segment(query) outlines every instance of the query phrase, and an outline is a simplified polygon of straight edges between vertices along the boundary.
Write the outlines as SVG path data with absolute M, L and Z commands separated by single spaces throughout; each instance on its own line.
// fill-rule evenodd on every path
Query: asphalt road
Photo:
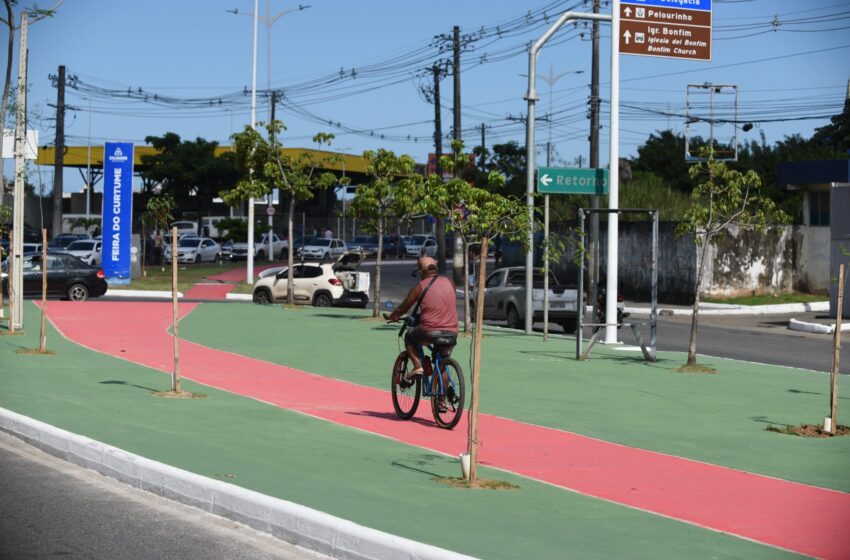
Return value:
M 236 523 L 139 490 L 50 456 L 0 431 L 0 525 L 0 560 L 36 559 L 61 557 L 75 559 L 107 560 L 214 559 L 265 559 L 316 560 L 326 558 Z

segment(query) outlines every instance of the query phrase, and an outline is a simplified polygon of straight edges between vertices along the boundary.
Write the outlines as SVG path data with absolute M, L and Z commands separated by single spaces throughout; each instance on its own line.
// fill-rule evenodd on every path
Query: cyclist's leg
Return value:
M 411 373 L 416 373 L 421 374 L 423 370 L 420 354 L 421 345 L 427 338 L 422 330 L 418 327 L 413 327 L 415 328 L 408 329 L 405 335 L 405 345 L 408 356 L 410 359 L 413 366 Z

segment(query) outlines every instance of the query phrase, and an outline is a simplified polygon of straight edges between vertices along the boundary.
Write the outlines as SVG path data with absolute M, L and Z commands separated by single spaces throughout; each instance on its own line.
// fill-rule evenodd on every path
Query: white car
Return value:
M 333 263 L 304 263 L 293 266 L 293 290 L 294 302 L 298 304 L 311 304 L 318 307 L 337 306 L 353 306 L 365 308 L 369 301 L 370 276 L 368 272 L 359 272 L 355 271 L 366 256 L 360 252 L 350 252 L 341 256 Z M 288 267 L 283 267 L 262 277 L 254 284 L 253 301 L 258 304 L 265 304 L 286 300 L 288 281 Z
M 178 239 L 177 252 L 177 263 L 186 264 L 208 262 L 218 263 L 221 259 L 221 248 L 219 244 L 210 238 L 192 237 L 183 237 Z M 167 245 L 164 251 L 163 258 L 165 263 L 170 263 L 172 259 L 171 245 Z
M 423 235 L 411 235 L 405 245 L 405 256 L 418 258 L 418 257 L 427 255 L 432 257 L 436 255 L 437 251 L 437 241 L 435 237 L 430 235 Z
M 335 238 L 330 239 L 326 238 L 317 238 L 309 241 L 303 247 L 298 249 L 297 254 L 305 258 L 325 260 L 334 259 L 348 252 L 348 248 L 343 240 Z
M 94 240 L 78 240 L 71 243 L 64 251 L 78 258 L 91 266 L 99 266 L 102 261 L 102 241 Z

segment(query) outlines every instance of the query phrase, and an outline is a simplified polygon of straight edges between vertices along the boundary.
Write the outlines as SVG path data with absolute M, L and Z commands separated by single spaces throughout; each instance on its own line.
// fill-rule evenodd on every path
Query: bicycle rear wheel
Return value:
M 445 429 L 453 429 L 461 419 L 465 401 L 465 386 L 463 374 L 459 364 L 453 359 L 443 359 L 440 364 L 443 371 L 444 394 L 440 395 L 440 380 L 436 372 L 432 377 L 432 390 L 434 394 L 431 398 L 431 403 L 433 416 L 438 426 Z
M 406 352 L 402 351 L 397 358 L 393 368 L 391 384 L 392 400 L 394 409 L 398 417 L 405 420 L 410 419 L 416 412 L 421 396 L 421 376 L 416 377 L 411 381 L 406 381 L 404 375 L 413 368 Z

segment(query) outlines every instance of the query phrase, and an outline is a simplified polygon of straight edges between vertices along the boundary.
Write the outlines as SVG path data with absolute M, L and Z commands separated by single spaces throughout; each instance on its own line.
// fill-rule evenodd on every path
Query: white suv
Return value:
M 336 262 L 327 264 L 311 263 L 296 264 L 293 268 L 293 290 L 294 302 L 300 304 L 311 304 L 318 307 L 337 306 L 353 306 L 365 308 L 368 304 L 369 298 L 370 276 L 368 272 L 354 272 L 365 258 L 364 254 L 357 252 L 349 252 L 338 258 Z M 262 277 L 254 284 L 253 301 L 259 304 L 266 304 L 279 301 L 285 301 L 287 296 L 288 274 L 288 267 L 282 267 L 275 273 Z

